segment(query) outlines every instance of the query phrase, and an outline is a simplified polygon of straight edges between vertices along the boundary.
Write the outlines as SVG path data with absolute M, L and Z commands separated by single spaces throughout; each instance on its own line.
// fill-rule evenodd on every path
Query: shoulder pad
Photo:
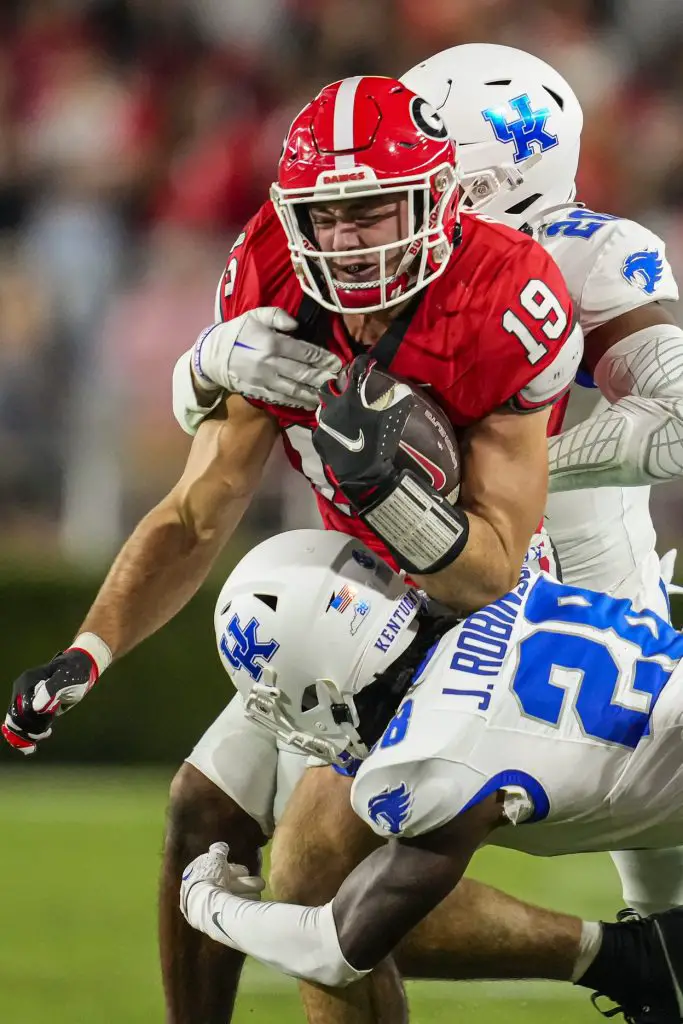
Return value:
M 484 328 L 486 344 L 479 346 L 479 357 L 482 368 L 482 388 L 491 409 L 507 405 L 526 411 L 536 409 L 557 399 L 569 385 L 568 370 L 575 367 L 580 359 L 581 331 L 576 329 L 572 302 L 564 280 L 556 263 L 538 243 L 518 233 L 526 245 L 500 267 L 495 286 L 488 295 L 488 311 Z M 517 404 L 517 398 L 538 377 L 539 386 Z
M 584 346 L 583 332 L 577 322 L 570 335 L 552 361 L 547 365 L 523 388 L 513 396 L 510 402 L 512 408 L 519 412 L 533 412 L 557 402 L 573 383 L 583 356 Z
M 468 767 L 448 760 L 432 758 L 423 760 L 388 764 L 373 763 L 372 754 L 359 770 L 351 791 L 351 802 L 355 813 L 381 837 L 396 836 L 411 838 L 440 827 L 455 817 L 482 786 L 482 776 Z
M 351 801 L 355 812 L 379 835 L 415 836 L 440 826 L 456 816 L 481 787 L 484 777 L 471 763 L 471 756 L 486 725 L 486 718 L 477 713 L 459 711 L 446 697 L 449 713 L 444 714 L 437 654 L 436 662 L 420 682 L 413 696 L 405 699 L 380 741 L 360 767 L 352 788 Z
M 666 257 L 664 241 L 652 231 L 636 222 L 577 208 L 555 213 L 553 218 L 541 226 L 539 240 L 559 265 L 573 299 L 577 315 L 585 333 L 635 308 L 655 301 L 677 301 L 678 291 L 671 267 Z

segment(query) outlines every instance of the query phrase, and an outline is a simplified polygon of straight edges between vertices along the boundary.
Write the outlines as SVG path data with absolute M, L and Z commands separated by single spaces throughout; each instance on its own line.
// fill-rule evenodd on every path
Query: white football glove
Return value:
M 279 404 L 315 409 L 318 402 L 317 390 L 341 369 L 341 359 L 326 350 L 291 336 L 298 322 L 283 310 L 276 307 L 262 307 L 247 312 L 232 320 L 214 324 L 200 334 L 192 350 L 192 372 L 199 387 L 209 391 L 218 388 Z
M 183 872 L 180 890 L 180 910 L 193 927 L 199 927 L 188 915 L 188 899 L 190 891 L 198 883 L 205 882 L 233 895 L 248 899 L 259 900 L 265 885 L 264 879 L 259 876 L 251 876 L 246 866 L 232 863 L 228 861 L 229 847 L 224 841 L 211 844 L 208 852 L 201 855 L 191 862 Z

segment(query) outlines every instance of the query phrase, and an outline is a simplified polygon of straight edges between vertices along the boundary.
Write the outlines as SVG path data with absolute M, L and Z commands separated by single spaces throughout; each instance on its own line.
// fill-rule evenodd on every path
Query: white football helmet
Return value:
M 385 562 L 352 537 L 338 532 L 308 529 L 281 534 L 258 545 L 238 563 L 220 592 L 214 616 L 217 643 L 222 663 L 245 701 L 246 713 L 287 743 L 331 763 L 343 764 L 350 757 L 364 757 L 369 753 L 358 732 L 359 718 L 353 698 L 387 668 L 407 649 L 418 629 L 416 617 L 423 600 Z
M 457 144 L 463 194 L 460 208 L 483 212 L 515 228 L 520 228 L 540 211 L 570 202 L 574 197 L 583 115 L 578 99 L 564 78 L 541 59 L 518 49 L 494 44 L 466 44 L 447 49 L 412 68 L 400 80 L 435 106 Z

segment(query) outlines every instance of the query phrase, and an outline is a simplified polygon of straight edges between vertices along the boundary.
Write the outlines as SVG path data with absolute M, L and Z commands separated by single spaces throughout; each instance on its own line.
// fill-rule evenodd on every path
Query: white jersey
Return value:
M 507 596 L 467 618 L 443 638 L 427 661 L 383 736 L 359 770 L 351 792 L 354 810 L 380 835 L 416 836 L 441 826 L 492 792 L 504 790 L 509 823 L 493 831 L 488 842 L 542 855 L 674 845 L 683 839 L 683 637 L 661 618 L 648 611 L 639 614 L 628 601 L 558 583 L 546 574 L 535 575 L 525 569 L 519 586 Z
M 595 328 L 647 303 L 678 299 L 678 291 L 662 239 L 648 229 L 632 221 L 592 212 L 574 204 L 548 210 L 532 222 L 534 236 L 553 257 L 561 270 L 585 336 Z M 655 533 L 649 511 L 649 487 L 603 487 L 549 495 L 546 525 L 557 548 L 564 576 L 569 583 L 609 591 L 638 600 L 640 590 L 649 596 L 657 585 L 658 564 L 655 552 Z M 566 423 L 577 422 L 577 409 L 592 417 L 609 405 L 597 389 L 585 390 L 591 383 L 589 375 L 581 372 L 571 392 Z

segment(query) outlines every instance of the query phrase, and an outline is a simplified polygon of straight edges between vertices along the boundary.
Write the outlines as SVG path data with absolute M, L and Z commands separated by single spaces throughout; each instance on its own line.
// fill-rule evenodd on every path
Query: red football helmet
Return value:
M 287 135 L 271 197 L 288 239 L 292 261 L 302 289 L 323 306 L 337 312 L 370 312 L 396 305 L 426 286 L 445 270 L 453 248 L 458 218 L 458 178 L 455 147 L 439 114 L 423 99 L 394 79 L 379 77 L 353 77 L 328 85 L 294 120 Z M 321 250 L 316 243 L 309 214 L 310 204 L 383 197 L 388 194 L 408 196 L 408 222 L 412 229 L 406 237 L 375 247 L 344 251 L 343 256 L 379 257 L 379 275 L 377 281 L 343 282 L 334 279 L 330 264 L 340 253 Z M 394 273 L 386 274 L 387 259 L 400 253 L 400 263 Z

